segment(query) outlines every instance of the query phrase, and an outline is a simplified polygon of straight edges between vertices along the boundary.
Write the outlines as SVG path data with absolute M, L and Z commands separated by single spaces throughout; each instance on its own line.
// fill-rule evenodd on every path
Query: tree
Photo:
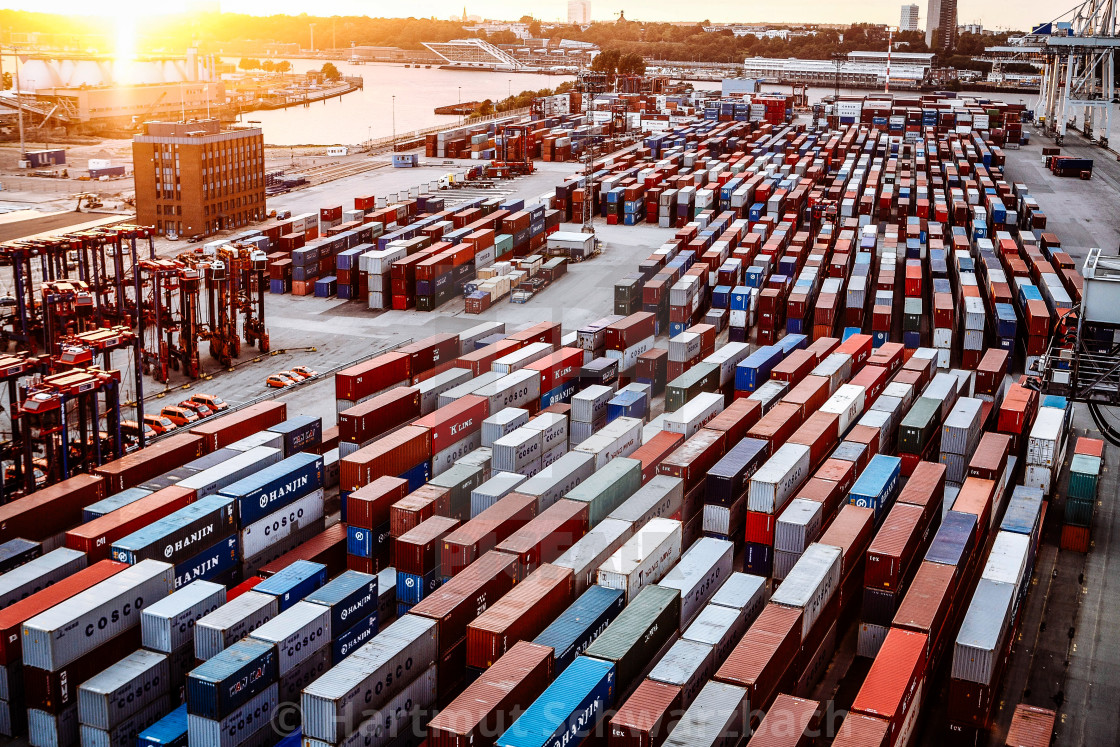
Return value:
M 273 72 L 275 69 L 275 63 L 271 60 L 265 59 L 261 65 L 262 69 L 266 72 Z
M 530 15 L 522 15 L 519 20 L 520 23 L 529 23 L 534 22 L 534 18 Z
M 628 53 L 621 56 L 617 65 L 617 70 L 620 75 L 644 75 L 646 66 L 644 60 L 640 54 L 634 53 Z
M 291 72 L 292 66 L 290 62 L 286 60 L 281 60 L 283 61 L 276 62 L 274 68 L 276 72 L 284 73 Z
M 541 32 L 541 28 L 540 23 L 536 20 L 532 20 L 528 26 L 528 32 L 532 38 L 540 38 Z
M 485 99 L 478 107 L 476 113 L 482 116 L 489 115 L 494 113 L 494 105 L 492 99 Z
M 255 70 L 261 68 L 261 63 L 258 59 L 242 57 L 239 63 L 239 67 L 244 70 Z
M 11 73 L 5 72 L 2 75 L 2 81 L 0 81 L 0 90 L 5 90 L 9 89 L 13 87 L 13 78 Z
M 335 81 L 339 80 L 342 76 L 336 66 L 331 62 L 325 62 L 321 69 L 322 74 L 326 80 Z
M 591 65 L 591 69 L 596 72 L 600 72 L 608 74 L 614 74 L 617 70 L 622 54 L 619 49 L 608 49 L 599 53 L 593 60 Z

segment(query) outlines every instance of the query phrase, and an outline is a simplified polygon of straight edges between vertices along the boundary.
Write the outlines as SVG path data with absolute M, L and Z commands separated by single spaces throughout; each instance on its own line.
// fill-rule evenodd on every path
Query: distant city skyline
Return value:
M 617 18 L 619 11 L 624 11 L 627 19 L 639 21 L 697 21 L 759 23 L 846 23 L 865 22 L 898 25 L 900 3 L 896 0 L 866 0 L 858 3 L 829 0 L 788 0 L 775 4 L 742 4 L 722 2 L 702 2 L 681 3 L 674 0 L 646 0 L 640 3 L 628 3 L 623 0 L 596 0 L 592 4 L 592 21 L 607 21 Z M 275 0 L 263 4 L 254 0 L 220 0 L 222 11 L 258 15 L 286 14 L 347 15 L 366 15 L 378 17 L 400 17 L 404 15 L 402 5 L 381 0 L 321 0 L 312 4 L 304 0 Z M 1021 0 L 1015 3 L 991 3 L 984 0 L 959 0 L 958 17 L 961 24 L 982 22 L 986 29 L 1011 28 L 1024 30 L 1036 24 L 1052 20 L 1065 6 L 1056 10 L 1052 3 L 1041 0 Z M 3 8 L 75 15 L 121 15 L 126 13 L 147 16 L 184 11 L 191 3 L 186 0 L 166 0 L 160 3 L 128 1 L 113 3 L 113 12 L 95 13 L 85 0 L 2 0 Z M 498 0 L 478 0 L 466 3 L 467 14 L 486 18 L 514 20 L 527 13 L 545 22 L 567 21 L 568 0 L 547 0 L 529 5 Z M 427 16 L 443 19 L 462 17 L 464 0 L 430 0 L 421 5 Z M 418 15 L 418 7 L 408 15 Z

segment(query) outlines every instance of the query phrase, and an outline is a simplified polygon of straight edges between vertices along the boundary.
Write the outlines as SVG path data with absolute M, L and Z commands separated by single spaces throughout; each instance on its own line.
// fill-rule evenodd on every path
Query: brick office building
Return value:
M 133 160 L 136 195 L 137 219 L 140 224 L 155 226 L 160 234 L 186 237 L 239 227 L 265 218 L 265 175 L 262 131 L 258 128 L 221 129 L 219 121 L 211 119 L 181 123 L 146 122 L 144 132 L 133 138 Z

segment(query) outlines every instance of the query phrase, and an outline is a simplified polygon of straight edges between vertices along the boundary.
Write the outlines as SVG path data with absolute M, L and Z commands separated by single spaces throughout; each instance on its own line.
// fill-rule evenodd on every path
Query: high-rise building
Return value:
M 903 4 L 901 8 L 900 31 L 915 31 L 919 30 L 919 6 L 916 4 Z
M 927 8 L 926 27 L 925 37 L 927 46 L 932 50 L 937 51 L 948 49 L 955 45 L 957 30 L 957 0 L 929 0 Z
M 568 24 L 584 25 L 591 23 L 591 5 L 590 0 L 569 0 L 568 5 Z
M 222 130 L 218 119 L 188 122 L 148 122 L 133 140 L 133 163 L 137 216 L 140 225 L 154 226 L 161 235 L 173 234 L 183 237 L 212 233 L 218 230 L 238 227 L 265 218 L 265 185 L 263 137 L 261 128 L 243 128 Z

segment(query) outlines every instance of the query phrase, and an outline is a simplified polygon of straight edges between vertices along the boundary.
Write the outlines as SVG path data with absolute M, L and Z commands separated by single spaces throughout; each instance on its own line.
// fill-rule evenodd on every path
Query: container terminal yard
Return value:
M 1072 133 L 1051 153 L 1018 107 L 968 99 L 867 97 L 856 115 L 834 111 L 816 127 L 784 97 L 764 96 L 744 118 L 701 112 L 596 159 L 593 181 L 577 176 L 579 164 L 520 155 L 483 167 L 524 173 L 439 189 L 447 151 L 420 157 L 433 165 L 369 172 L 274 198 L 268 205 L 292 215 L 198 253 L 131 228 L 80 246 L 83 285 L 68 283 L 65 252 L 9 253 L 23 289 L 7 322 L 9 409 L 17 409 L 22 457 L 11 462 L 12 500 L 0 507 L 0 732 L 26 745 L 500 745 L 1115 745 L 1118 656 L 1104 627 L 1118 594 L 1111 570 L 1117 488 L 1107 406 L 1119 387 L 1107 367 L 1115 322 L 1120 164 Z M 203 391 L 214 408 L 179 414 L 182 424 L 133 451 L 113 431 L 141 384 L 148 414 Z M 276 370 L 303 368 L 276 389 L 265 386 Z M 580 229 L 593 210 L 594 239 Z

